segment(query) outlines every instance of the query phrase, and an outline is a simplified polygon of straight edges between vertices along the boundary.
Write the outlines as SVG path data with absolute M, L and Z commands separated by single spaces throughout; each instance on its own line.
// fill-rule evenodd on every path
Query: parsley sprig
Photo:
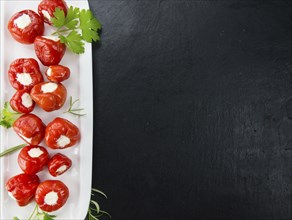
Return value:
M 39 211 L 38 206 L 39 205 L 36 205 L 33 211 L 28 219 L 29 220 L 53 220 L 58 216 L 48 214 L 48 213 L 41 211 Z M 17 217 L 13 217 L 13 220 L 21 220 Z
M 65 15 L 64 11 L 58 8 L 57 7 L 54 13 L 54 17 L 51 19 L 52 25 L 58 29 L 51 35 L 56 35 L 59 37 L 61 42 L 66 44 L 66 45 L 73 53 L 80 54 L 84 53 L 85 49 L 84 46 L 85 42 L 91 42 L 100 40 L 99 32 L 98 32 L 101 28 L 101 24 L 94 16 L 90 9 L 86 10 L 87 9 L 80 9 L 76 7 L 70 6 L 67 12 L 67 15 Z
M 2 126 L 8 129 L 8 128 L 12 127 L 12 126 L 14 122 L 21 114 L 13 111 L 12 110 L 10 106 L 9 102 L 5 102 L 4 105 L 3 110 L 2 108 L 0 115 L 1 117 L 0 122 L 0 126 Z

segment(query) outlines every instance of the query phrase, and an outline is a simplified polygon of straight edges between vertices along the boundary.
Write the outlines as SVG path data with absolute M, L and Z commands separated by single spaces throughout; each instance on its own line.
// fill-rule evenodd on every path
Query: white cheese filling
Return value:
M 58 200 L 58 194 L 56 192 L 52 191 L 48 193 L 47 193 L 44 199 L 44 201 L 47 205 L 51 205 L 52 206 L 56 204 Z
M 33 138 L 28 138 L 25 136 L 21 134 L 17 134 L 24 139 L 27 143 L 31 143 L 32 139 Z
M 60 40 L 59 37 L 55 36 L 42 36 L 43 38 L 55 41 L 56 42 L 58 42 Z
M 41 11 L 44 17 L 49 21 L 51 20 L 51 17 L 48 11 L 44 10 Z
M 68 136 L 62 135 L 58 138 L 57 143 L 57 144 L 60 148 L 64 148 L 66 145 L 70 144 L 70 138 L 66 137 Z
M 52 72 L 52 69 L 50 68 L 49 67 L 46 73 L 48 76 L 51 76 Z
M 50 82 L 48 83 L 47 83 L 41 86 L 41 89 L 43 93 L 48 93 L 52 92 L 56 90 L 58 86 L 56 83 L 52 83 Z
M 24 93 L 21 97 L 22 105 L 26 107 L 27 108 L 31 107 L 33 104 L 32 98 L 31 97 L 28 93 Z
M 29 15 L 25 14 L 22 15 L 16 19 L 15 18 L 14 23 L 18 28 L 23 29 L 30 25 L 31 21 L 31 19 Z
M 32 148 L 32 149 L 28 151 L 29 156 L 32 158 L 37 158 L 43 154 L 44 152 L 39 148 Z
M 65 165 L 63 165 L 57 169 L 56 172 L 57 173 L 63 173 L 67 168 L 67 166 Z
M 17 81 L 23 85 L 26 86 L 30 85 L 32 83 L 32 79 L 29 73 L 17 73 L 16 78 Z
M 15 197 L 13 196 L 12 192 L 10 192 L 8 191 L 9 198 L 10 196 L 12 199 L 16 201 Z

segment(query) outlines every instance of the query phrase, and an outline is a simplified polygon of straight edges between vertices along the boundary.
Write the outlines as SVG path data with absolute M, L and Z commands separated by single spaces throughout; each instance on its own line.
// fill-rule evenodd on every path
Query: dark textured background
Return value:
M 140 220 L 219 219 L 292 219 L 292 56 L 292 1 L 274 0 L 255 1 L 169 0 L 162 1 L 146 0 L 90 0 L 90 6 L 103 25 L 101 44 L 94 44 L 94 105 L 95 111 L 94 126 L 94 163 L 93 186 L 101 189 L 108 194 L 109 200 L 99 200 L 103 208 L 111 213 L 114 219 Z

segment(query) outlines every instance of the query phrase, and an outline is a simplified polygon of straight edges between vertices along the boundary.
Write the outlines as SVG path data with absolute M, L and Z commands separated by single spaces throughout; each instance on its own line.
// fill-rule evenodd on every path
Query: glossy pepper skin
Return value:
M 35 200 L 36 202 L 42 210 L 46 212 L 50 212 L 55 211 L 61 208 L 66 202 L 69 196 L 69 190 L 66 185 L 62 182 L 58 180 L 48 180 L 39 184 L 36 191 L 35 196 Z M 58 198 L 54 205 L 47 204 L 45 200 L 46 196 L 49 193 L 56 193 L 58 196 Z
M 62 59 L 64 55 L 66 50 L 66 46 L 65 44 L 60 42 L 60 40 L 56 41 L 52 40 L 53 39 L 48 39 L 42 36 L 37 36 L 35 39 L 34 43 L 34 47 L 36 55 L 43 65 L 47 66 L 54 65 L 58 65 Z
M 70 69 L 67 67 L 60 65 L 52 65 L 54 66 L 49 66 L 49 67 L 45 73 L 46 76 L 49 81 L 59 83 L 69 78 L 70 76 Z
M 26 90 L 18 90 L 12 97 L 10 101 L 10 105 L 14 111 L 21 113 L 28 113 L 32 112 L 35 106 L 35 102 L 31 99 L 29 92 Z M 23 97 L 26 97 L 31 101 L 30 106 L 23 103 Z
M 23 172 L 27 174 L 35 174 L 42 170 L 48 164 L 49 158 L 49 154 L 47 150 L 44 147 L 40 146 L 34 146 L 30 145 L 25 147 L 23 147 L 18 156 L 18 163 Z M 38 156 L 39 155 L 33 155 L 32 151 L 36 149 L 42 151 L 42 154 Z
M 35 193 L 40 181 L 37 175 L 19 174 L 9 179 L 6 184 L 6 188 L 9 193 L 14 197 L 19 206 L 25 206 L 30 203 L 31 200 L 35 197 Z
M 65 119 L 57 117 L 53 121 L 48 124 L 45 133 L 45 141 L 48 147 L 52 148 L 53 149 L 62 149 L 70 147 L 76 144 L 80 139 L 80 132 L 77 126 Z M 61 136 L 65 137 L 71 140 L 70 141 L 70 142 L 64 146 L 60 146 L 60 141 Z
M 50 25 L 53 23 L 44 15 L 44 11 L 46 11 L 52 19 L 53 16 L 54 18 L 54 13 L 56 9 L 57 8 L 58 8 L 64 11 L 65 15 L 67 14 L 67 5 L 65 1 L 61 0 L 42 0 L 38 6 L 38 12 L 40 16 L 44 19 L 44 21 Z
M 45 134 L 45 126 L 41 119 L 37 116 L 33 114 L 29 113 L 21 116 L 13 123 L 13 128 L 17 135 L 21 138 L 27 143 L 35 146 L 39 144 L 43 139 Z
M 48 168 L 51 175 L 55 177 L 63 174 L 64 173 L 71 167 L 72 163 L 71 159 L 70 159 L 66 156 L 60 153 L 55 154 L 50 160 L 48 164 Z M 64 166 L 64 170 L 60 171 L 57 170 Z M 66 166 L 66 170 L 65 168 Z
M 48 112 L 49 112 L 60 109 L 64 104 L 66 100 L 67 96 L 67 91 L 65 87 L 60 83 L 56 83 L 44 82 L 38 84 L 34 86 L 30 93 L 32 98 L 37 104 L 39 106 L 44 110 Z M 44 86 L 48 86 L 49 85 L 54 86 L 55 90 L 48 92 L 44 91 Z
M 30 91 L 34 85 L 44 81 L 40 69 L 38 62 L 35 59 L 31 58 L 19 58 L 21 59 L 17 59 L 11 63 L 8 72 L 10 83 L 14 89 L 19 90 L 25 90 L 23 89 Z M 30 78 L 30 81 L 25 83 L 26 84 L 22 84 L 20 80 L 24 72 L 25 75 Z
M 8 25 L 8 29 L 13 38 L 17 41 L 23 44 L 32 44 L 37 36 L 42 35 L 44 32 L 44 22 L 42 18 L 35 12 L 31 10 L 23 10 L 13 15 L 9 21 Z M 23 29 L 18 27 L 16 23 L 14 21 L 18 18 L 24 14 L 29 16 L 31 21 L 31 22 L 28 26 Z

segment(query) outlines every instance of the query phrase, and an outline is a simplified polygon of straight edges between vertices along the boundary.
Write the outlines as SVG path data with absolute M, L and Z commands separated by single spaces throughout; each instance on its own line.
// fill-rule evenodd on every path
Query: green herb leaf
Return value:
M 28 219 L 29 220 L 30 220 L 38 214 L 39 214 L 38 210 L 38 206 L 37 203 L 33 211 Z M 37 220 L 38 220 L 38 219 L 37 218 Z
M 73 53 L 78 54 L 82 54 L 85 50 L 84 46 L 84 42 L 90 42 L 100 40 L 100 37 L 98 32 L 101 28 L 101 24 L 94 16 L 90 9 L 87 10 L 83 9 L 75 8 L 71 6 L 68 10 L 66 15 L 61 9 L 57 8 L 54 13 L 54 18 L 51 19 L 53 26 L 58 29 L 51 35 L 57 35 L 60 39 L 61 42 L 66 44 L 66 45 Z
M 62 113 L 68 113 L 78 116 L 83 116 L 87 114 L 83 114 L 79 112 L 85 110 L 82 108 L 76 108 L 72 107 L 78 102 L 79 102 L 79 99 L 76 99 L 74 102 L 72 96 L 70 96 L 70 98 L 69 109 L 66 111 Z
M 22 145 L 18 145 L 14 147 L 10 148 L 6 150 L 1 153 L 0 152 L 0 157 L 2 157 L 6 155 L 10 154 L 16 151 L 21 149 L 22 148 L 26 146 L 26 144 L 20 144 Z
M 107 199 L 108 198 L 106 194 L 103 192 L 97 189 L 93 188 L 92 187 L 92 191 L 96 192 L 102 195 Z
M 106 215 L 110 218 L 112 218 L 112 217 L 108 212 L 101 210 L 100 209 L 101 216 L 105 214 Z
M 101 29 L 101 25 L 90 10 L 86 10 L 84 9 L 80 11 L 80 28 L 82 32 L 82 38 L 86 41 L 91 43 L 92 41 L 96 41 L 100 39 L 97 31 L 100 29 Z
M 98 202 L 93 199 L 94 195 L 93 193 L 92 193 L 92 197 L 90 201 L 90 204 L 88 210 L 88 216 L 89 220 L 97 220 L 104 215 L 107 215 L 110 219 L 111 217 L 111 216 L 108 212 L 101 210 L 99 205 Z M 96 192 L 102 195 L 106 198 L 108 197 L 101 191 L 97 189 L 93 188 L 92 187 L 92 192 L 95 192 Z
M 34 217 L 33 219 L 41 220 L 45 220 L 45 214 L 44 213 L 40 213 L 38 212 Z
M 13 220 L 21 220 L 19 218 L 15 217 L 13 217 Z
M 33 211 L 28 219 L 29 220 L 55 220 L 53 219 L 58 216 L 55 215 L 51 215 L 45 212 L 41 211 L 38 210 L 38 206 L 37 203 Z M 16 217 L 15 216 L 13 220 L 20 220 Z
M 43 220 L 55 220 L 53 219 L 57 216 L 53 215 L 49 215 L 48 213 L 43 212 L 42 214 L 43 216 Z
M 4 104 L 4 108 L 2 109 L 1 114 L 0 126 L 2 126 L 6 128 L 8 128 L 12 127 L 12 126 L 14 122 L 20 115 L 19 113 L 15 112 L 14 112 L 10 109 L 10 105 L 9 102 L 5 102 Z
M 63 36 L 61 36 L 61 42 L 65 43 L 68 48 L 74 53 L 79 54 L 84 53 L 85 50 L 83 40 L 82 42 L 82 37 L 77 31 L 73 30 L 74 31 L 71 31 L 67 37 Z
M 94 214 L 89 213 L 88 217 L 89 215 L 89 220 L 100 220 L 98 218 L 93 215 Z
M 95 206 L 95 210 L 98 214 L 100 212 L 100 208 L 99 204 L 95 201 L 92 200 L 89 202 Z
M 78 23 L 78 21 L 80 10 L 79 8 L 73 8 L 73 6 L 70 6 L 70 7 L 67 12 L 67 15 L 65 19 L 65 26 L 70 29 L 75 29 Z
M 53 12 L 54 16 L 55 17 L 51 18 L 51 21 L 53 25 L 54 26 L 58 28 L 62 28 L 60 27 L 64 26 L 65 22 L 65 15 L 64 11 L 57 7 L 54 13 Z

